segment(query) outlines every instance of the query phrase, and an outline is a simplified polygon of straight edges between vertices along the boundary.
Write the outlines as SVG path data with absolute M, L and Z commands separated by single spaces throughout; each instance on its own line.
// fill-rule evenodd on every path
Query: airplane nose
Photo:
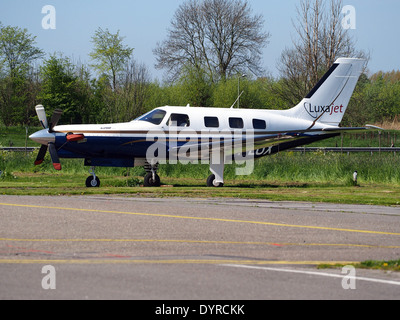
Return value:
M 34 141 L 43 145 L 46 145 L 51 142 L 54 143 L 55 143 L 55 134 L 49 133 L 47 128 L 42 130 L 38 131 L 29 136 L 30 139 Z

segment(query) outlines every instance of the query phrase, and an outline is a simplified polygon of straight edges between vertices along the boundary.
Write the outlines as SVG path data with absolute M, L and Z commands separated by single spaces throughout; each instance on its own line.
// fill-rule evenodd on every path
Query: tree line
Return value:
M 278 65 L 279 78 L 268 76 L 262 65 L 262 49 L 267 46 L 270 34 L 264 31 L 264 17 L 259 14 L 254 14 L 248 2 L 243 0 L 187 0 L 178 7 L 173 17 L 165 40 L 157 44 L 153 52 L 157 60 L 156 67 L 167 71 L 163 82 L 152 79 L 149 68 L 134 58 L 134 49 L 126 45 L 120 31 L 113 33 L 106 29 L 99 28 L 93 33 L 92 40 L 91 64 L 84 64 L 56 52 L 46 57 L 44 52 L 36 46 L 35 37 L 28 30 L 13 26 L 5 26 L 0 23 L 0 121 L 3 126 L 38 125 L 33 106 L 43 103 L 49 116 L 56 107 L 65 112 L 60 123 L 104 123 L 129 121 L 156 107 L 166 105 L 185 105 L 209 107 L 231 107 L 240 93 L 240 108 L 283 109 L 292 107 L 304 97 L 337 58 L 341 56 L 363 57 L 368 61 L 368 53 L 356 49 L 355 42 L 341 25 L 342 0 L 301 0 L 297 8 L 297 17 L 292 22 L 297 35 L 292 44 L 283 51 Z M 368 76 L 367 69 L 360 78 L 344 119 L 344 125 L 361 125 L 386 121 L 396 121 L 400 111 L 400 71 L 380 72 Z

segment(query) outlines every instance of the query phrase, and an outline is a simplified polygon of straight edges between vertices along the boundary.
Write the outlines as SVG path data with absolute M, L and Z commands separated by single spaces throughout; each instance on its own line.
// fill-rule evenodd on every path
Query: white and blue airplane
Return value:
M 160 186 L 160 179 L 157 173 L 158 163 L 182 161 L 209 163 L 211 174 L 206 181 L 208 186 L 224 186 L 224 166 L 234 159 L 249 161 L 299 146 L 336 136 L 343 132 L 352 132 L 372 129 L 383 130 L 373 126 L 357 127 L 338 127 L 341 121 L 364 66 L 365 60 L 354 58 L 339 58 L 310 92 L 297 106 L 286 110 L 246 109 L 224 108 L 183 107 L 167 106 L 157 108 L 130 122 L 110 124 L 57 125 L 62 113 L 60 109 L 55 110 L 48 124 L 43 105 L 36 106 L 36 111 L 43 129 L 31 135 L 29 139 L 42 144 L 34 165 L 42 163 L 48 149 L 55 169 L 61 170 L 60 158 L 84 158 L 84 165 L 92 167 L 91 174 L 86 181 L 86 187 L 99 187 L 100 181 L 93 169 L 98 166 L 117 167 L 127 167 L 144 166 L 147 173 L 144 179 L 144 186 Z

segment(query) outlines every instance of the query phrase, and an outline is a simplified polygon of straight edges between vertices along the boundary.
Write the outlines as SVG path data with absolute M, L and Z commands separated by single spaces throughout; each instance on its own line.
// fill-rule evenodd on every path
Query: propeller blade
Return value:
M 47 145 L 42 145 L 39 150 L 39 152 L 36 159 L 34 163 L 36 165 L 38 165 L 42 163 L 46 154 L 48 148 Z
M 61 165 L 59 159 L 54 143 L 51 143 L 51 141 L 48 145 L 50 155 L 53 163 L 53 167 L 57 170 L 61 170 Z
M 35 107 L 37 115 L 41 124 L 44 129 L 48 128 L 48 124 L 46 115 L 45 110 L 43 106 L 44 105 L 38 105 Z
M 57 124 L 59 120 L 60 119 L 63 112 L 63 110 L 57 109 L 55 109 L 52 116 L 49 127 L 49 132 L 53 132 L 53 129 Z

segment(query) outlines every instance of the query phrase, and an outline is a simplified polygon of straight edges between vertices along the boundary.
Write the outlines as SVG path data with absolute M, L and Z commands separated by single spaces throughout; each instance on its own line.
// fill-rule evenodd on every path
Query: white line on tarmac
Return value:
M 268 271 L 275 271 L 280 272 L 295 273 L 312 275 L 337 278 L 342 278 L 346 277 L 349 279 L 354 277 L 350 277 L 352 276 L 334 274 L 321 272 L 298 270 L 280 268 L 262 267 L 258 266 L 238 265 L 224 264 L 223 266 L 241 268 L 254 269 Z M 357 280 L 361 280 L 365 281 L 381 283 L 385 284 L 396 285 L 400 286 L 400 282 L 380 279 L 370 278 L 355 276 L 354 279 Z

